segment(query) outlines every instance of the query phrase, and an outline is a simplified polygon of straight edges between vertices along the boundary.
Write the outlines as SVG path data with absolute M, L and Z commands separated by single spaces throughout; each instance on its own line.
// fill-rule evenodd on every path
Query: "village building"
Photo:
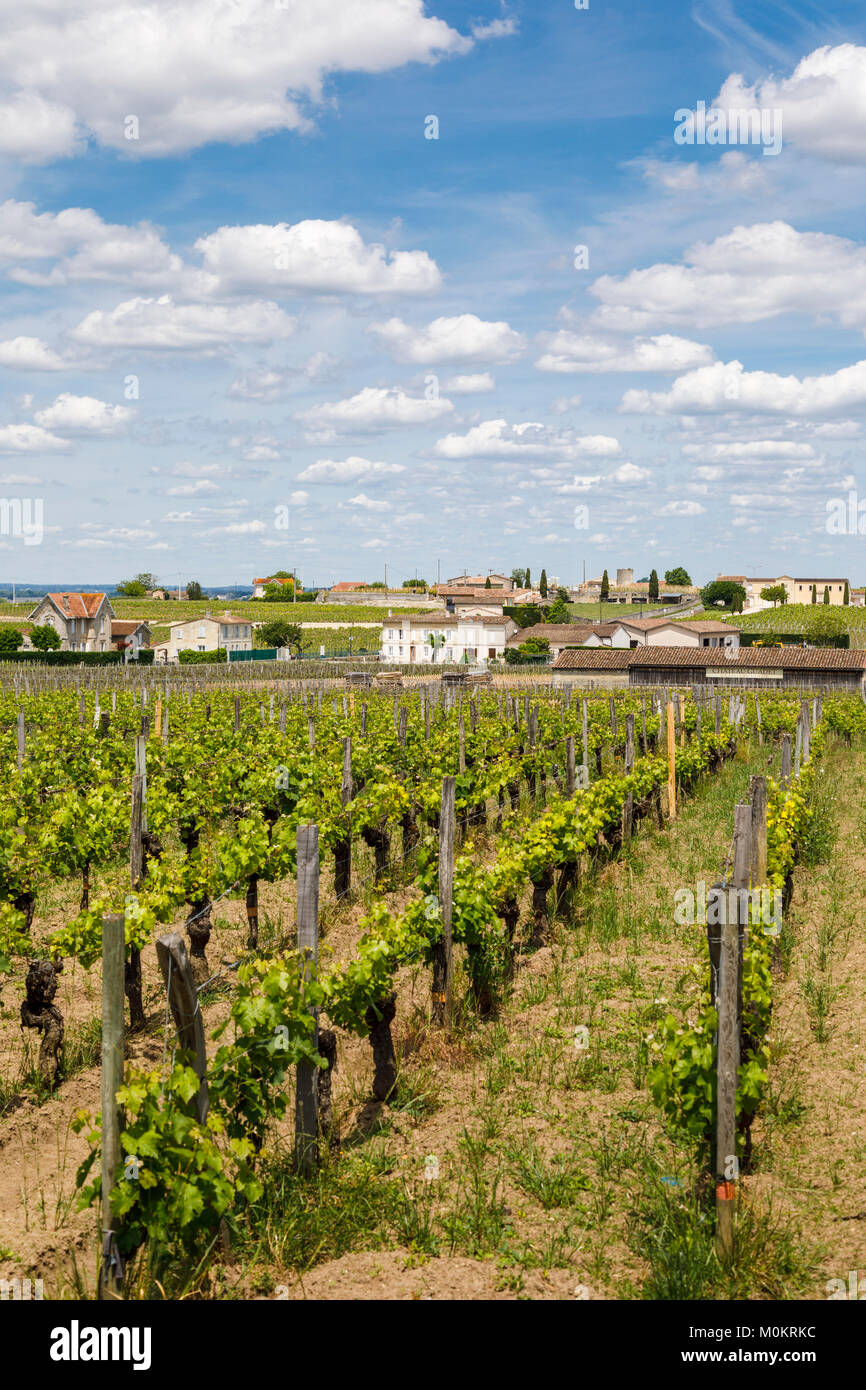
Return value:
M 388 617 L 382 629 L 381 644 L 381 661 L 400 664 L 427 664 L 462 663 L 486 665 L 488 661 L 502 659 L 508 639 L 518 630 L 515 621 L 500 615 L 468 610 L 459 615 L 397 614 Z
M 221 649 L 228 652 L 252 650 L 252 625 L 249 619 L 225 612 L 216 616 L 209 613 L 193 618 L 173 622 L 169 626 L 170 636 L 167 642 L 161 643 L 154 648 L 156 662 L 178 663 L 180 650 L 203 652 Z
M 852 591 L 848 580 L 844 577 L 822 578 L 791 577 L 785 574 L 775 578 L 753 578 L 742 575 L 717 575 L 717 581 L 735 582 L 744 588 L 746 595 L 743 608 L 744 614 L 757 612 L 781 606 L 761 597 L 762 591 L 772 587 L 784 587 L 787 597 L 786 602 L 811 605 L 813 586 L 815 591 L 815 603 L 823 604 L 825 586 L 828 591 L 829 603 L 833 606 L 844 606 L 847 585 L 850 606 L 862 606 L 862 599 L 855 601 L 854 592 L 860 595 L 864 591 Z
M 45 595 L 28 615 L 28 621 L 35 626 L 48 625 L 53 626 L 60 639 L 60 650 L 87 652 L 105 652 L 113 649 L 112 626 L 115 616 L 110 601 L 105 593 L 56 592 Z
M 747 647 L 719 649 L 645 646 L 632 649 L 569 649 L 562 652 L 553 665 L 553 685 L 574 684 L 602 688 L 617 686 L 719 686 L 766 689 L 807 689 L 866 694 L 866 650 L 797 647 L 767 648 Z
M 114 620 L 111 624 L 111 635 L 112 645 L 115 649 L 127 652 L 130 657 L 136 658 L 139 651 L 150 647 L 151 641 L 151 632 L 149 624 L 145 621 L 125 620 Z

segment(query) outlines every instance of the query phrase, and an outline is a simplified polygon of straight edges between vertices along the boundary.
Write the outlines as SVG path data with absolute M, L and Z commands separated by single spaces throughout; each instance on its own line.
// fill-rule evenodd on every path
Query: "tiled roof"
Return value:
M 673 669 L 703 667 L 744 669 L 866 670 L 866 651 L 835 648 L 811 648 L 793 647 L 773 648 L 738 648 L 731 657 L 722 656 L 718 648 L 691 648 L 646 646 L 633 649 L 580 648 L 563 651 L 554 663 L 554 669 L 608 669 L 622 667 Z M 607 657 L 613 658 L 609 661 L 600 660 Z
M 605 647 L 591 648 L 580 647 L 563 650 L 553 663 L 553 669 L 575 669 L 591 671 L 597 670 L 628 669 L 634 652 L 627 648 L 609 648 Z
M 592 626 L 587 623 L 576 622 L 568 624 L 558 624 L 538 623 L 519 630 L 509 640 L 508 645 L 518 645 L 526 640 L 543 638 L 555 643 L 568 643 L 581 644 L 593 631 Z
M 668 626 L 673 620 L 668 617 L 652 617 L 638 618 L 624 617 L 618 620 L 621 623 L 635 628 L 639 630 L 647 632 L 659 627 Z
M 93 618 L 106 597 L 104 593 L 55 592 L 47 595 L 56 605 L 64 616 Z
M 730 624 L 714 619 L 701 619 L 689 620 L 676 620 L 676 627 L 700 634 L 718 634 L 739 632 L 740 629 Z
M 113 620 L 111 626 L 111 631 L 112 637 L 130 635 L 142 627 L 148 627 L 147 621 L 142 620 L 138 621 L 130 620 Z

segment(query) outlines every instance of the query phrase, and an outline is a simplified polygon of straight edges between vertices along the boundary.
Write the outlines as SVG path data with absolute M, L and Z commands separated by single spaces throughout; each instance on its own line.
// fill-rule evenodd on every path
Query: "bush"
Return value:
M 0 654 L 14 653 L 20 648 L 23 642 L 23 636 L 21 631 L 14 627 L 3 624 L 0 628 Z
M 179 650 L 178 657 L 180 664 L 208 664 L 221 663 L 226 664 L 226 649 L 217 649 L 201 652 L 190 649 Z
M 42 651 L 57 650 L 61 645 L 61 638 L 54 627 L 49 623 L 41 625 L 36 625 L 31 629 L 30 636 L 31 643 L 36 650 Z

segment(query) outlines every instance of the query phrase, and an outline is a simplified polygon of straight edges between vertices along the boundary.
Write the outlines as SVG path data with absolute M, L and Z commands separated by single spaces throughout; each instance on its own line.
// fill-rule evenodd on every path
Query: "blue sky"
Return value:
M 0 265 L 6 306 L 0 337 L 0 496 L 44 499 L 44 543 L 0 534 L 2 579 L 96 583 L 151 569 L 168 582 L 237 583 L 295 565 L 304 580 L 403 577 L 526 565 L 569 581 L 627 564 L 641 574 L 683 563 L 699 581 L 723 572 L 865 575 L 861 536 L 827 534 L 827 502 L 866 489 L 860 462 L 866 394 L 866 257 L 862 229 L 866 120 L 866 19 L 855 5 L 616 3 L 423 3 L 419 0 L 121 0 L 108 11 L 95 0 L 48 0 L 8 19 L 0 63 Z M 767 155 L 760 144 L 676 144 L 676 115 L 703 102 L 722 113 L 754 109 L 779 124 L 781 152 Z

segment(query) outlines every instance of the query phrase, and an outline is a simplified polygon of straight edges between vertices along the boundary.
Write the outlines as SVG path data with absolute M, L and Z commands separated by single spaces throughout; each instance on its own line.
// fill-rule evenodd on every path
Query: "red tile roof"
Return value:
M 91 618 L 95 616 L 106 597 L 105 593 L 50 592 L 47 597 L 53 601 L 64 616 L 73 617 Z

